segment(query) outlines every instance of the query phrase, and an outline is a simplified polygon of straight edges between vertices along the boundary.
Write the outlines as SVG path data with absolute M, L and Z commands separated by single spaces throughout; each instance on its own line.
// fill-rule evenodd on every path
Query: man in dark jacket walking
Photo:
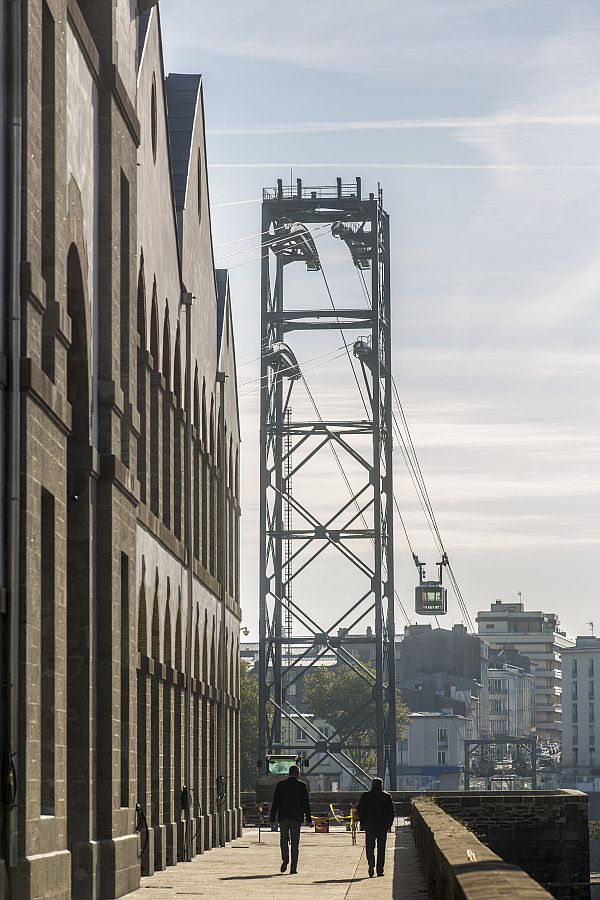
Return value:
M 375 845 L 377 845 L 377 876 L 384 876 L 385 852 L 387 833 L 395 818 L 395 810 L 391 795 L 383 790 L 383 781 L 378 777 L 372 779 L 372 786 L 371 790 L 362 794 L 357 809 L 361 827 L 365 832 L 366 854 L 369 870 L 369 877 L 373 877 L 375 873 Z
M 296 874 L 297 868 L 301 823 L 305 819 L 309 826 L 312 822 L 309 796 L 306 784 L 299 780 L 300 772 L 298 766 L 292 765 L 289 769 L 289 777 L 275 786 L 274 798 L 270 813 L 270 822 L 275 822 L 277 816 L 279 817 L 280 841 L 282 860 L 280 871 L 284 874 L 290 861 L 288 845 L 291 841 L 291 863 L 290 874 Z

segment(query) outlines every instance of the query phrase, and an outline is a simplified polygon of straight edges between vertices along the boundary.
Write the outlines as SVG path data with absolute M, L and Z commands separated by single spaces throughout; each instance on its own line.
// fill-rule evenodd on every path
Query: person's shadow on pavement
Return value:
M 271 874 L 266 874 L 231 876 L 223 876 L 218 880 L 248 880 L 267 879 L 276 877 L 280 877 L 280 873 L 269 873 Z

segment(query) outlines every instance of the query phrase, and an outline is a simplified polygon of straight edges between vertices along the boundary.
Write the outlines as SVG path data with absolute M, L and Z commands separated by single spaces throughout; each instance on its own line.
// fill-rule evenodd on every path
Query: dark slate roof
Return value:
M 138 26 L 139 30 L 138 53 L 138 58 L 141 60 L 150 18 L 150 9 L 139 12 Z
M 184 209 L 194 122 L 201 80 L 201 75 L 192 74 L 170 74 L 166 80 L 166 94 L 173 186 L 176 210 Z
M 227 294 L 228 269 L 217 269 L 215 273 L 216 277 L 217 297 L 217 349 L 220 351 Z

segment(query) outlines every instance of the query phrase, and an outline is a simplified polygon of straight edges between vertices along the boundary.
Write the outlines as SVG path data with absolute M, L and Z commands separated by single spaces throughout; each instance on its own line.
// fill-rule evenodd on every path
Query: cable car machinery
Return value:
M 447 591 L 442 582 L 442 572 L 444 567 L 448 565 L 448 557 L 444 552 L 441 561 L 437 564 L 438 572 L 438 581 L 425 580 L 425 564 L 421 563 L 417 555 L 413 554 L 415 565 L 419 572 L 419 584 L 415 589 L 415 610 L 417 614 L 437 616 L 447 614 Z

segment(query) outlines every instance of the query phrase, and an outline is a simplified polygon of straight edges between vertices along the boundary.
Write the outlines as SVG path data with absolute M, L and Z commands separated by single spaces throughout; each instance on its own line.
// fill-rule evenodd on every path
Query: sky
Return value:
M 230 268 L 242 423 L 242 622 L 255 638 L 258 615 L 258 352 L 260 344 L 259 236 L 262 188 L 301 177 L 305 185 L 325 185 L 362 178 L 365 192 L 381 186 L 391 226 L 394 376 L 448 556 L 472 617 L 499 598 L 556 613 L 570 636 L 600 631 L 597 572 L 600 554 L 600 8 L 596 0 L 442 0 L 338 0 L 270 3 L 224 0 L 218 4 L 165 0 L 160 4 L 166 72 L 200 72 L 203 77 L 213 239 L 217 266 Z M 321 411 L 339 412 L 357 402 L 346 357 L 338 353 L 339 345 L 303 347 L 301 360 Z M 433 576 L 439 556 L 399 450 L 395 451 L 395 493 L 412 546 Z M 324 234 L 317 241 L 337 305 L 354 304 L 360 285 L 340 243 Z M 352 575 L 324 563 L 307 586 L 314 603 L 342 609 L 352 588 Z M 417 576 L 404 534 L 396 524 L 396 588 L 409 619 L 415 623 L 414 588 Z M 312 500 L 317 505 L 344 493 L 332 460 L 313 472 Z M 323 298 L 323 283 L 294 274 L 294 296 Z M 445 627 L 463 620 L 454 595 L 450 592 Z M 406 623 L 398 609 L 397 632 Z

